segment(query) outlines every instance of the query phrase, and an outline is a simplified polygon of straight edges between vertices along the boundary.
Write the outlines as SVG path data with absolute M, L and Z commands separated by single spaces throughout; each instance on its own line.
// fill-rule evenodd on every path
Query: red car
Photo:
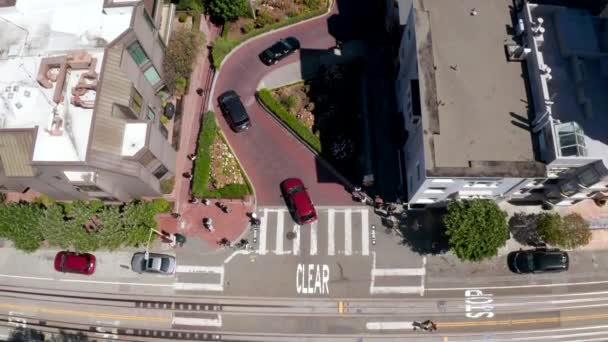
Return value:
M 76 273 L 88 275 L 92 274 L 95 270 L 96 260 L 95 256 L 87 253 L 81 254 L 76 253 L 72 252 L 62 251 L 58 252 L 55 258 L 54 265 L 56 271 L 61 272 Z
M 311 223 L 317 219 L 317 215 L 313 204 L 302 181 L 296 178 L 288 178 L 281 183 L 281 191 L 288 207 L 292 211 L 295 221 L 300 225 Z

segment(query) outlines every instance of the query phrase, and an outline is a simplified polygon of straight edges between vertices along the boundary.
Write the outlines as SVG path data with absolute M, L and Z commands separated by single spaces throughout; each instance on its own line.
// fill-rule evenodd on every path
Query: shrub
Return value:
M 310 10 L 315 10 L 320 8 L 322 4 L 321 0 L 303 0 L 303 4 Z
M 234 21 L 240 17 L 246 17 L 250 15 L 251 11 L 248 0 L 210 0 L 209 4 L 209 8 L 213 17 L 218 18 L 225 22 L 230 21 Z
M 478 261 L 495 256 L 500 248 L 506 243 L 508 233 L 508 229 L 506 220 L 507 214 L 501 210 L 494 201 L 483 199 L 479 200 L 461 200 L 450 202 L 446 216 L 442 219 L 445 225 L 450 247 L 457 257 L 463 260 L 474 261 Z
M 255 25 L 257 28 L 261 28 L 272 24 L 276 21 L 270 12 L 264 10 L 259 10 L 255 19 Z
M 172 204 L 168 201 L 166 199 L 160 198 L 156 198 L 158 199 L 154 199 L 151 201 L 151 205 L 153 209 L 156 213 L 167 213 L 171 211 L 172 209 Z
M 172 33 L 168 46 L 165 52 L 165 56 L 163 60 L 164 80 L 168 88 L 173 92 L 176 90 L 177 82 L 179 78 L 188 79 L 193 69 L 193 63 L 200 52 L 201 48 L 204 43 L 204 38 L 200 32 L 184 29 L 180 29 Z
M 254 22 L 245 22 L 241 28 L 241 32 L 244 33 L 248 33 L 255 29 L 255 25 Z
M 173 191 L 175 184 L 175 177 L 171 177 L 163 180 L 161 180 L 160 184 L 161 192 L 164 194 L 169 194 Z
M 175 81 L 175 94 L 179 96 L 181 96 L 185 94 L 187 87 L 187 79 L 183 77 L 179 76 Z
M 170 119 L 163 115 L 163 116 L 160 117 L 160 122 L 165 125 L 170 121 Z
M 215 70 L 220 67 L 222 61 L 225 57 L 234 47 L 240 43 L 239 41 L 231 40 L 227 38 L 222 37 L 218 37 L 213 44 L 212 55 L 212 59 Z
M 199 135 L 197 157 L 195 161 L 193 179 L 192 191 L 193 195 L 200 197 L 204 197 L 209 185 L 211 161 L 210 148 L 213 143 L 216 136 L 217 126 L 215 115 L 213 111 L 208 111 L 203 116 L 203 120 L 201 130 Z
M 537 225 L 538 231 L 543 241 L 549 244 L 559 246 L 567 249 L 571 249 L 588 244 L 592 235 L 589 229 L 589 224 L 578 214 L 573 213 L 562 217 L 555 213 L 541 213 Z
M 257 92 L 257 97 L 267 109 L 274 114 L 297 134 L 301 138 L 309 144 L 313 149 L 319 153 L 321 153 L 321 143 L 319 138 L 315 135 L 294 116 L 287 111 L 280 102 L 276 101 L 268 89 L 262 89 Z
M 178 4 L 177 5 L 177 10 L 189 11 L 202 12 L 203 10 L 203 0 L 179 0 Z
M 290 111 L 291 111 L 295 108 L 298 103 L 298 97 L 294 95 L 289 95 L 282 98 L 281 99 L 282 104 Z
M 182 23 L 184 23 L 188 18 L 188 14 L 184 12 L 180 12 L 182 13 L 179 13 L 178 17 L 178 21 Z

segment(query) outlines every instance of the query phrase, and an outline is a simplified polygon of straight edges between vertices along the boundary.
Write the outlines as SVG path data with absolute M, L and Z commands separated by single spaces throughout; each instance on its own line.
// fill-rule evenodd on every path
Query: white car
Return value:
M 174 274 L 176 267 L 176 260 L 174 256 L 163 254 L 149 253 L 146 259 L 146 252 L 138 252 L 133 255 L 131 263 L 131 267 L 134 272 L 141 273 L 153 273 L 170 275 Z

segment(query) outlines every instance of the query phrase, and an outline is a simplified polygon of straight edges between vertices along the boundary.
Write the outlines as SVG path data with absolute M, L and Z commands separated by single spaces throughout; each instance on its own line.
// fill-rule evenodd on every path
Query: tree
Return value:
M 180 29 L 172 33 L 163 61 L 164 80 L 168 88 L 173 92 L 176 88 L 177 79 L 189 79 L 193 66 L 194 61 L 198 55 L 204 42 L 204 37 L 200 32 L 184 29 Z
M 588 244 L 591 238 L 591 233 L 589 229 L 589 225 L 579 214 L 573 213 L 562 217 L 555 213 L 544 213 L 540 215 L 537 228 L 540 235 L 545 243 L 562 247 L 562 248 L 571 249 Z
M 508 237 L 508 231 L 506 219 L 506 213 L 499 209 L 495 202 L 483 199 L 470 200 L 454 201 L 449 204 L 447 213 L 443 220 L 446 227 L 446 233 L 448 236 L 450 248 L 460 259 L 472 261 L 478 261 L 495 256 L 499 248 L 504 245 Z
M 234 21 L 241 17 L 245 17 L 250 15 L 250 9 L 248 0 L 210 0 L 209 6 L 212 16 L 220 19 L 224 21 Z

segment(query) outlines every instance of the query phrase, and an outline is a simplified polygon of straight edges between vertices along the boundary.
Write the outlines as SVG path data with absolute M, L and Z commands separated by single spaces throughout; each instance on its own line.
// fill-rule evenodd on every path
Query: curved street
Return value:
M 315 203 L 321 205 L 347 205 L 352 203 L 350 195 L 344 190 L 344 186 L 337 175 L 306 147 L 260 106 L 255 99 L 256 88 L 264 76 L 276 68 L 292 63 L 300 63 L 300 52 L 295 53 L 271 68 L 263 65 L 257 57 L 260 52 L 280 39 L 289 36 L 294 36 L 299 39 L 302 49 L 327 50 L 335 45 L 335 38 L 329 33 L 328 18 L 338 14 L 337 7 L 334 2 L 331 14 L 253 39 L 240 46 L 232 55 L 225 59 L 218 74 L 212 97 L 212 106 L 218 114 L 220 124 L 236 154 L 250 178 L 256 191 L 258 205 L 280 205 L 284 203 L 280 196 L 279 183 L 284 179 L 290 177 L 299 177 L 304 181 Z M 232 132 L 221 115 L 218 107 L 217 96 L 228 90 L 235 90 L 240 96 L 251 118 L 252 126 L 249 130 L 238 134 Z

